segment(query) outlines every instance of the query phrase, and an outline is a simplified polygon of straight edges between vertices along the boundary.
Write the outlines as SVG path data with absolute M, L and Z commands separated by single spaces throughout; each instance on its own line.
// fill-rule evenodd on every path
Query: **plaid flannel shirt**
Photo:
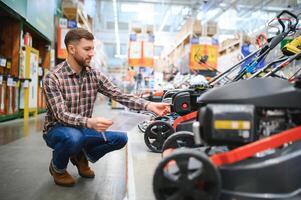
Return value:
M 97 93 L 101 93 L 130 108 L 138 110 L 145 109 L 149 102 L 136 96 L 124 93 L 111 82 L 107 77 L 97 70 L 89 67 L 82 71 L 81 79 L 79 79 L 66 60 L 58 65 L 46 75 L 43 81 L 46 103 L 48 110 L 45 119 L 44 128 L 43 132 L 45 133 L 56 124 L 60 123 L 77 127 L 87 127 L 87 119 L 91 117 L 97 95 Z

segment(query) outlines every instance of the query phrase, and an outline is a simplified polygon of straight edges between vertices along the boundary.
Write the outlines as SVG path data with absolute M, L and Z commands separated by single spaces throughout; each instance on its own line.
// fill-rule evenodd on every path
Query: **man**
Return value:
M 128 94 L 123 93 L 99 71 L 88 66 L 94 53 L 93 39 L 93 35 L 85 29 L 79 28 L 68 31 L 64 40 L 68 53 L 66 61 L 58 65 L 45 76 L 44 81 L 44 89 L 48 111 L 45 120 L 43 137 L 49 147 L 53 149 L 52 159 L 50 163 L 49 170 L 56 184 L 64 186 L 71 186 L 75 184 L 75 180 L 66 170 L 69 159 L 77 168 L 80 176 L 87 178 L 93 178 L 95 175 L 89 166 L 87 161 L 95 162 L 109 152 L 123 148 L 127 142 L 127 136 L 123 133 L 118 132 L 106 131 L 114 122 L 103 117 L 92 117 L 93 107 L 98 92 L 108 96 L 124 105 L 134 109 L 143 109 L 152 111 L 159 115 L 163 115 L 169 112 L 169 105 L 164 103 L 153 103 Z

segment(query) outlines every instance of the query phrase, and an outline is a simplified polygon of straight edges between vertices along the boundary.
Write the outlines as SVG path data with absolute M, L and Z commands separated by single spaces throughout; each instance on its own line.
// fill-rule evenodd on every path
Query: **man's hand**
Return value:
M 92 118 L 88 118 L 87 122 L 87 126 L 88 128 L 92 128 L 99 132 L 103 132 L 107 130 L 113 123 L 113 121 L 100 117 L 96 117 Z
M 158 103 L 152 102 L 148 104 L 146 108 L 149 111 L 151 111 L 155 113 L 160 116 L 163 116 L 169 113 L 170 113 L 170 105 L 167 103 Z

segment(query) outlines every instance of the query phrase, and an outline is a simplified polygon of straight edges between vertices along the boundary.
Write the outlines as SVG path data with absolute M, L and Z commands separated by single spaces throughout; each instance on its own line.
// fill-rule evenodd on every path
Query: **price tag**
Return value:
M 16 81 L 13 81 L 12 86 L 15 87 L 16 87 Z
M 7 86 L 13 86 L 13 78 L 8 78 L 7 81 Z
M 2 85 L 3 80 L 3 76 L 0 75 L 0 85 Z
M 6 67 L 6 59 L 4 58 L 0 58 L 0 66 L 5 67 Z
M 23 88 L 28 88 L 29 86 L 29 80 L 25 80 L 23 83 Z
M 17 81 L 16 86 L 18 89 L 20 86 L 20 81 Z
M 10 69 L 11 67 L 11 62 L 9 61 L 7 61 L 6 66 L 7 69 Z
M 38 76 L 42 76 L 43 74 L 43 68 L 41 67 L 39 67 L 38 72 Z

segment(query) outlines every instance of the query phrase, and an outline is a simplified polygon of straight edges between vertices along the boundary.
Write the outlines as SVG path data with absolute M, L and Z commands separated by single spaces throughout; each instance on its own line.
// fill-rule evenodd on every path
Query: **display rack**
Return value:
M 29 115 L 36 115 L 37 113 L 46 112 L 46 107 L 43 95 L 41 81 L 45 73 L 50 67 L 50 51 L 51 41 L 48 39 L 35 28 L 25 19 L 2 2 L 0 2 L 0 83 L 0 122 L 21 117 L 28 118 Z M 36 83 L 30 83 L 34 79 L 25 75 L 29 73 L 32 68 L 32 64 L 29 56 L 25 54 L 28 48 L 37 55 L 36 59 L 37 71 L 35 71 L 36 76 Z M 34 108 L 26 110 L 24 105 L 34 102 L 28 98 L 34 94 L 28 94 L 27 88 L 32 88 L 33 84 L 37 87 L 37 91 L 35 95 L 37 104 Z M 20 106 L 23 102 L 23 108 Z
M 50 61 L 51 43 L 48 39 L 39 34 L 33 27 L 28 24 L 25 24 L 23 28 L 23 33 L 30 33 L 30 34 L 32 38 L 32 48 L 36 50 L 39 55 L 38 65 L 38 69 L 37 73 L 38 77 L 37 82 L 38 87 L 37 96 L 37 113 L 41 113 L 46 111 L 46 104 L 45 99 L 43 93 L 43 89 L 42 80 L 47 71 L 50 69 Z
M 0 74 L 1 78 L 0 85 L 0 121 L 12 119 L 19 117 L 18 106 L 18 89 L 19 85 L 18 74 L 19 55 L 20 33 L 20 19 L 11 15 L 12 14 L 0 8 L 0 27 L 6 27 L 0 29 L 0 55 L 1 59 L 0 64 Z

